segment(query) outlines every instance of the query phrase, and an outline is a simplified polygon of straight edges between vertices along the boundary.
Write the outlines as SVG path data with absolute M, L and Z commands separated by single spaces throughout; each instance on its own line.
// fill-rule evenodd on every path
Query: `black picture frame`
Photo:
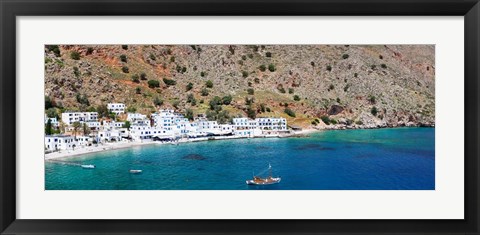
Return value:
M 0 52 L 1 56 L 0 103 L 0 191 L 0 231 L 4 234 L 215 234 L 226 234 L 230 233 L 249 234 L 285 233 L 290 234 L 350 234 L 354 233 L 375 234 L 403 233 L 414 234 L 479 234 L 479 178 L 479 104 L 479 21 L 480 5 L 477 0 L 336 0 L 256 0 L 175 0 L 145 0 L 138 2 L 134 0 L 103 0 L 99 1 L 79 0 L 68 1 L 50 0 L 0 0 L 1 22 Z M 24 220 L 16 219 L 16 128 L 19 124 L 16 120 L 16 16 L 58 16 L 110 16 L 191 15 L 201 16 L 208 15 L 254 15 L 281 16 L 302 15 L 377 16 L 381 15 L 394 16 L 464 16 L 465 62 L 465 219 L 461 220 L 231 220 Z

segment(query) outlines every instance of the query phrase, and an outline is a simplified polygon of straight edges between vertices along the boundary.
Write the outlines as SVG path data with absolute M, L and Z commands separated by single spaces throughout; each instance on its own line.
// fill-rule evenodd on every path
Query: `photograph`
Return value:
M 356 45 L 324 44 L 208 44 L 174 45 L 110 44 L 62 45 L 44 44 L 44 150 L 45 190 L 435 190 L 435 44 L 360 44 Z

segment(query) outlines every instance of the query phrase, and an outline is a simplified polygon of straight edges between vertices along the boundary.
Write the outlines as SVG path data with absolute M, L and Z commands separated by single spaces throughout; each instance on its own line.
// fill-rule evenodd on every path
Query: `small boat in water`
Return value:
M 272 177 L 272 168 L 270 164 L 269 165 L 268 169 L 269 173 L 269 176 L 265 178 L 264 178 L 257 176 L 253 176 L 253 179 L 251 180 L 246 180 L 246 184 L 249 185 L 268 185 L 280 183 L 281 179 L 280 177 Z
M 95 165 L 81 165 L 82 168 L 87 169 L 91 169 L 95 168 Z
M 142 170 L 130 170 L 129 172 L 133 174 L 137 174 L 142 173 Z

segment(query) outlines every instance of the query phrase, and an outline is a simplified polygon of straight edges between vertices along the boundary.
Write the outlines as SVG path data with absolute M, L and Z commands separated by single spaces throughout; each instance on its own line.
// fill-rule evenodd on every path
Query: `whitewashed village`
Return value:
M 71 154 L 112 149 L 130 143 L 129 147 L 136 144 L 161 143 L 168 143 L 177 144 L 183 142 L 189 142 L 209 140 L 264 137 L 283 137 L 295 134 L 293 130 L 287 128 L 287 122 L 285 118 L 279 117 L 265 117 L 253 119 L 242 117 L 233 118 L 229 124 L 220 124 L 215 121 L 210 121 L 204 115 L 198 114 L 192 122 L 182 114 L 170 109 L 162 109 L 148 116 L 143 114 L 126 112 L 126 104 L 118 103 L 109 103 L 107 107 L 109 112 L 113 113 L 116 118 L 100 119 L 97 112 L 61 112 L 61 120 L 50 118 L 45 114 L 45 125 L 49 128 L 56 130 L 58 134 L 45 135 L 45 147 L 46 159 L 50 154 L 54 155 L 63 152 L 62 157 Z M 114 121 L 121 120 L 121 116 L 126 121 Z

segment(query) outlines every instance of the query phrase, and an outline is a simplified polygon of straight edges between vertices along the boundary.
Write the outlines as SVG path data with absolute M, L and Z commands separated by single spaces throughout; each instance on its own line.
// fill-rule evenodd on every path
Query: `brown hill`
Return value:
M 148 114 L 159 108 L 174 108 L 182 112 L 191 109 L 195 115 L 210 110 L 209 101 L 216 97 L 233 96 L 230 105 L 221 105 L 221 109 L 228 111 L 229 116 L 284 116 L 293 125 L 308 126 L 324 115 L 340 123 L 371 125 L 395 125 L 409 122 L 419 125 L 434 125 L 435 111 L 435 49 L 432 45 L 226 45 L 61 45 L 56 51 L 55 46 L 45 46 L 45 94 L 64 110 L 92 110 L 109 102 L 120 102 L 142 113 Z M 295 113 L 295 117 L 288 116 L 285 112 L 286 106 Z M 195 98 L 196 104 L 187 101 L 189 95 Z M 149 80 L 158 81 L 158 88 L 152 81 L 149 88 Z M 252 104 L 247 104 L 246 98 L 254 99 Z M 207 87 L 207 81 L 212 81 L 213 87 Z M 191 90 L 186 89 L 190 82 L 193 86 Z M 217 117 L 214 112 L 210 111 L 210 116 Z M 320 120 L 318 126 L 324 126 Z

